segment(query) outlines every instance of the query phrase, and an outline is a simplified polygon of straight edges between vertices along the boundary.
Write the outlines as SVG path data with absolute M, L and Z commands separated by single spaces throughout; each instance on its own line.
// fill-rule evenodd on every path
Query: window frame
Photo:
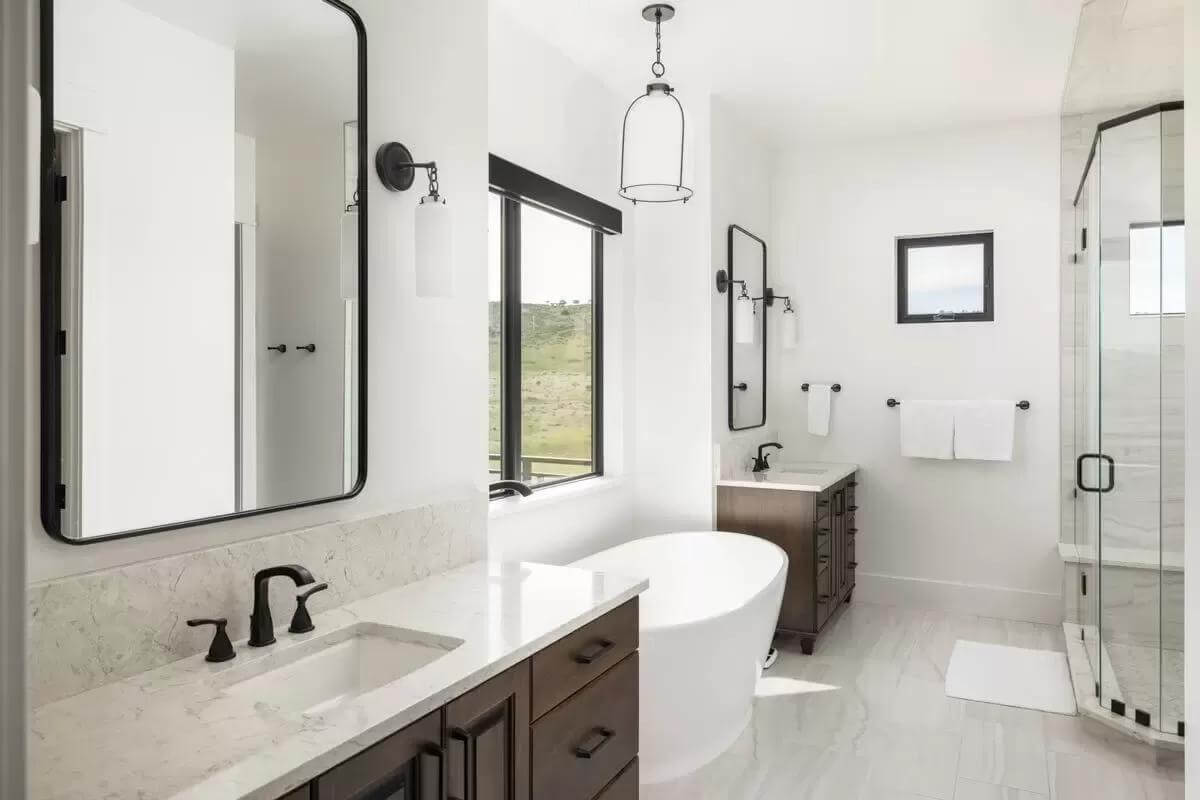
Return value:
M 522 360 L 521 291 L 522 209 L 530 206 L 590 229 L 591 241 L 592 335 L 592 468 L 588 472 L 529 485 L 533 491 L 604 476 L 604 237 L 622 232 L 622 220 L 620 211 L 492 155 L 490 159 L 490 192 L 500 199 L 501 340 L 500 345 L 500 480 L 522 480 Z
M 1153 228 L 1159 229 L 1160 237 L 1159 308 L 1158 312 L 1135 311 L 1133 305 L 1133 272 L 1132 247 L 1130 247 L 1127 276 L 1129 301 L 1129 314 L 1130 318 L 1179 317 L 1184 317 L 1187 312 L 1186 295 L 1184 301 L 1184 311 L 1168 312 L 1162 310 L 1163 298 L 1161 289 L 1162 285 L 1163 241 L 1162 234 L 1165 228 L 1172 227 L 1185 227 L 1185 219 L 1166 219 L 1160 222 L 1134 222 L 1129 225 L 1128 241 L 1132 246 L 1132 239 L 1134 230 Z M 1184 253 L 1185 283 L 1186 281 L 1186 249 Z
M 971 322 L 994 322 L 994 231 L 977 232 L 940 235 L 897 237 L 896 245 L 897 299 L 897 324 Z M 964 314 L 908 314 L 908 251 L 915 248 L 968 245 L 983 244 L 984 311 Z

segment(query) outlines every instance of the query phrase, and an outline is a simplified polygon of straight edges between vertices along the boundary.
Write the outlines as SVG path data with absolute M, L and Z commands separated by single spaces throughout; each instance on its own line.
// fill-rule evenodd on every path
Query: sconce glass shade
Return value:
M 784 310 L 781 316 L 780 327 L 780 337 L 782 345 L 784 349 L 795 349 L 798 344 L 798 323 L 797 314 L 789 308 Z
M 634 202 L 662 203 L 685 202 L 693 195 L 693 190 L 684 185 L 685 118 L 682 106 L 667 83 L 658 81 L 648 84 L 646 93 L 634 99 L 626 113 L 623 126 L 620 185 L 619 195 Z
M 341 295 L 344 300 L 355 300 L 358 296 L 358 282 L 359 260 L 358 254 L 359 226 L 359 214 L 353 210 L 342 213 L 340 224 L 340 259 L 341 281 Z
M 734 341 L 738 344 L 753 344 L 755 340 L 755 322 L 754 303 L 749 296 L 743 295 L 735 298 L 733 317 Z
M 416 294 L 420 297 L 453 297 L 453 237 L 451 214 L 443 198 L 436 196 L 428 195 L 423 197 L 415 212 L 415 232 L 414 237 Z

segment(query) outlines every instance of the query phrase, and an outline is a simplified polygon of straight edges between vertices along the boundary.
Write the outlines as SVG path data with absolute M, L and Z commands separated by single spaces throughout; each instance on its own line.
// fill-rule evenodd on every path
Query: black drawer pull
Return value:
M 851 481 L 847 483 L 847 486 L 851 488 L 857 487 L 858 483 L 857 481 Z
M 827 556 L 819 556 L 818 558 L 818 562 L 822 564 L 828 563 L 829 561 L 829 557 Z
M 828 507 L 830 502 L 829 500 L 819 500 L 817 504 L 820 508 Z
M 830 598 L 830 596 L 826 594 L 822 594 L 818 596 L 818 602 L 821 604 L 827 604 Z
M 460 728 L 454 728 L 449 735 L 451 741 L 461 743 L 463 750 L 462 778 L 463 786 L 463 798 L 470 798 L 474 796 L 474 787 L 472 782 L 473 772 L 471 766 L 473 759 L 471 751 L 473 740 L 469 732 Z M 451 796 L 446 800 L 459 800 L 461 799 Z
M 615 736 L 615 732 L 607 728 L 597 727 L 589 734 L 588 738 L 574 748 L 574 754 L 579 758 L 590 759 L 610 741 Z
M 818 530 L 818 535 L 827 535 L 831 532 L 829 528 L 821 528 L 819 529 Z
M 573 659 L 576 663 L 584 665 L 591 664 L 596 660 L 603 656 L 614 647 L 615 642 L 607 640 L 600 640 L 590 644 L 573 656 Z
M 857 562 L 855 561 L 851 561 L 847 562 L 847 567 L 851 569 L 855 569 L 857 566 Z
M 851 512 L 854 512 L 858 510 L 858 506 L 856 505 L 850 505 L 847 510 Z
M 855 528 L 848 528 L 847 533 L 852 536 L 857 534 L 859 529 Z

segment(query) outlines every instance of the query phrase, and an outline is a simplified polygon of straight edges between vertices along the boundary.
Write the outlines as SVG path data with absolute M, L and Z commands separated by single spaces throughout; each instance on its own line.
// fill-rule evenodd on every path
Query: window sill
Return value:
M 616 490 L 624 484 L 620 478 L 609 476 L 596 476 L 537 490 L 529 497 L 513 496 L 490 501 L 489 508 L 489 519 L 498 519 L 523 512 L 557 505 Z

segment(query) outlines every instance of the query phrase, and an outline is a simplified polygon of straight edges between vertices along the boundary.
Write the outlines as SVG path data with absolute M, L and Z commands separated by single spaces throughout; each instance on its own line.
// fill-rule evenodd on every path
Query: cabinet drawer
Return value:
M 638 655 L 633 653 L 581 691 L 534 723 L 531 736 L 532 797 L 557 800 L 592 800 L 638 753 Z
M 628 765 L 616 779 L 601 791 L 595 800 L 638 800 L 638 762 L 636 759 Z
M 537 719 L 638 648 L 638 602 L 635 598 L 554 643 L 532 657 L 532 718 Z

